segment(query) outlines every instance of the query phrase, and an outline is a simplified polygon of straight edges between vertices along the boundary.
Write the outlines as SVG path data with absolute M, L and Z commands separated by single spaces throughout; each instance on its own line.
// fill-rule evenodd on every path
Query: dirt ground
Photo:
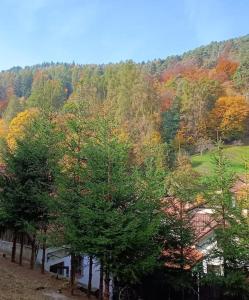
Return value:
M 44 275 L 41 274 L 39 269 L 33 270 L 29 269 L 28 263 L 24 263 L 24 266 L 19 266 L 18 264 L 10 262 L 10 258 L 8 255 L 5 259 L 0 252 L 0 300 L 67 300 L 71 299 L 78 300 L 85 300 L 89 299 L 83 294 L 79 296 L 71 296 L 70 293 L 67 281 L 55 278 L 55 277 L 48 273 Z M 96 298 L 92 297 L 90 298 L 93 300 Z

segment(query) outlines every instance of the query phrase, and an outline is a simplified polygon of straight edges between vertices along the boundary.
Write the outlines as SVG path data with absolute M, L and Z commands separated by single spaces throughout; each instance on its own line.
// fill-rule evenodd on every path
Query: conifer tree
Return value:
M 100 282 L 100 298 L 109 299 L 110 276 L 115 277 L 119 282 L 126 283 L 137 282 L 142 275 L 152 269 L 155 265 L 162 249 L 155 241 L 160 227 L 160 199 L 163 193 L 163 184 L 158 186 L 158 181 L 163 182 L 164 174 L 162 170 L 156 171 L 155 165 L 152 161 L 148 166 L 144 165 L 144 170 L 138 171 L 132 163 L 131 146 L 127 140 L 123 141 L 116 128 L 107 117 L 101 117 L 87 123 L 77 117 L 69 121 L 69 130 L 66 142 L 68 150 L 65 157 L 68 163 L 64 169 L 64 177 L 61 182 L 61 206 L 64 212 L 59 221 L 65 226 L 64 234 L 65 242 L 74 254 L 87 254 L 99 261 L 101 271 L 104 275 L 104 291 L 102 290 L 103 282 Z
M 53 181 L 57 157 L 53 151 L 56 140 L 54 138 L 53 129 L 49 121 L 39 116 L 30 124 L 25 128 L 22 136 L 16 139 L 16 145 L 15 149 L 10 148 L 7 143 L 2 149 L 2 154 L 5 170 L 1 177 L 1 186 L 2 190 L 1 197 L 1 205 L 5 218 L 2 223 L 14 231 L 14 233 L 19 232 L 28 236 L 32 244 L 32 251 L 30 264 L 32 269 L 34 267 L 35 253 L 35 249 L 37 246 L 37 237 L 41 231 L 46 232 L 52 212 L 53 202 L 54 185 Z M 44 265 L 42 270 L 44 273 Z
M 249 239 L 249 228 L 247 218 L 243 215 L 241 207 L 232 192 L 232 188 L 235 182 L 236 177 L 229 169 L 229 162 L 222 152 L 222 144 L 219 142 L 217 146 L 217 150 L 214 158 L 215 168 L 215 172 L 213 176 L 206 179 L 205 197 L 208 201 L 208 207 L 213 210 L 213 217 L 217 223 L 217 227 L 215 231 L 215 238 L 217 244 L 210 253 L 210 259 L 219 259 L 222 265 L 222 269 L 220 274 L 211 274 L 217 278 L 216 279 L 217 284 L 223 288 L 223 295 L 228 294 L 233 296 L 248 295 L 248 286 L 244 266 L 249 261 Z

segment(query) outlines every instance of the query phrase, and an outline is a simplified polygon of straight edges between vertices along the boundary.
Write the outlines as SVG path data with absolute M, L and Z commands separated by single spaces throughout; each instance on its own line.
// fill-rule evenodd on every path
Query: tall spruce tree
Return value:
M 68 151 L 65 157 L 69 163 L 65 167 L 64 180 L 62 177 L 61 188 L 62 194 L 61 198 L 64 214 L 61 215 L 60 220 L 64 225 L 64 232 L 65 242 L 75 254 L 86 254 L 98 260 L 100 265 L 101 280 L 100 285 L 100 298 L 109 299 L 110 276 L 115 277 L 115 282 L 130 283 L 136 282 L 145 273 L 152 269 L 155 265 L 162 249 L 156 242 L 156 237 L 159 231 L 161 218 L 159 200 L 164 192 L 163 185 L 164 174 L 162 170 L 157 170 L 151 160 L 150 167 L 144 165 L 143 171 L 139 171 L 132 163 L 131 150 L 131 145 L 118 134 L 118 130 L 107 117 L 100 117 L 86 125 L 84 120 L 75 118 L 69 121 L 70 130 L 67 134 L 67 147 Z M 158 184 L 159 177 L 162 185 Z M 104 279 L 104 292 L 103 289 L 103 277 Z
M 2 154 L 5 170 L 0 182 L 2 190 L 1 195 L 1 204 L 2 210 L 5 214 L 4 225 L 16 232 L 27 235 L 31 241 L 32 245 L 32 251 L 30 264 L 32 269 L 34 267 L 35 253 L 35 248 L 37 245 L 37 237 L 41 231 L 46 233 L 49 222 L 53 202 L 54 182 L 53 182 L 56 163 L 55 162 L 58 157 L 53 151 L 55 143 L 53 132 L 53 127 L 47 119 L 40 116 L 25 128 L 25 133 L 20 139 L 16 138 L 16 145 L 15 149 L 10 149 L 6 143 L 2 150 Z M 44 264 L 41 269 L 44 273 Z

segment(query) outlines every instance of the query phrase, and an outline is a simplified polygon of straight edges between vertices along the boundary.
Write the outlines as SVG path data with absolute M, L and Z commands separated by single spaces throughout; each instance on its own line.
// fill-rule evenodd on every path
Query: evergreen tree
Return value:
M 5 171 L 1 178 L 1 205 L 5 218 L 3 221 L 4 225 L 16 232 L 20 232 L 23 234 L 27 234 L 32 243 L 31 268 L 34 268 L 35 250 L 37 242 L 37 237 L 40 231 L 46 232 L 51 214 L 50 215 L 53 205 L 53 200 L 54 186 L 53 179 L 57 156 L 53 153 L 55 141 L 53 133 L 53 129 L 49 121 L 40 116 L 26 127 L 24 136 L 16 139 L 16 146 L 14 150 L 9 148 L 7 144 L 2 148 L 2 156 L 4 161 Z
M 193 251 L 192 247 L 195 240 L 195 236 L 192 219 L 191 208 L 198 207 L 198 203 L 196 202 L 196 198 L 201 188 L 199 174 L 193 170 L 191 165 L 187 157 L 181 154 L 178 154 L 177 163 L 175 170 L 171 172 L 167 178 L 167 185 L 168 197 L 165 201 L 165 212 L 168 216 L 166 226 L 167 224 L 168 232 L 166 236 L 165 253 L 164 257 L 165 263 L 168 270 L 166 271 L 169 277 L 168 283 L 173 289 L 181 290 L 184 295 L 184 288 L 191 288 L 192 280 L 189 270 L 193 265 L 195 263 L 192 252 Z
M 3 114 L 3 118 L 8 122 L 10 122 L 17 114 L 23 110 L 23 104 L 21 103 L 21 99 L 13 95 L 10 99 L 9 99 L 7 108 L 6 109 Z
M 96 258 L 100 264 L 100 269 L 105 275 L 104 293 L 105 299 L 109 299 L 109 288 L 110 274 L 120 282 L 134 283 L 145 273 L 154 267 L 162 249 L 155 241 L 160 227 L 159 199 L 161 198 L 163 187 L 156 185 L 156 179 L 152 180 L 152 173 L 162 180 L 163 176 L 160 172 L 155 172 L 155 166 L 149 173 L 148 168 L 142 177 L 132 165 L 130 156 L 131 150 L 128 141 L 121 141 L 116 129 L 107 118 L 100 118 L 87 125 L 81 120 L 72 119 L 70 123 L 67 158 L 69 163 L 65 168 L 65 177 L 61 185 L 62 197 L 63 217 L 59 219 L 64 225 L 64 239 L 74 253 L 80 254 L 84 253 Z M 102 280 L 100 286 L 100 299 L 102 294 Z
M 180 122 L 180 109 L 179 104 L 177 99 L 175 99 L 171 108 L 168 110 L 162 113 L 162 133 L 163 141 L 170 144 L 175 137 L 177 132 L 179 128 Z
M 40 108 L 44 110 L 55 110 L 61 107 L 66 99 L 66 93 L 65 89 L 62 84 L 61 81 L 53 79 L 50 78 L 48 74 L 38 73 L 35 78 L 33 82 L 31 93 L 30 97 L 27 100 L 27 105 L 30 107 L 35 107 Z
M 215 169 L 215 174 L 206 180 L 205 198 L 208 200 L 208 207 L 212 208 L 215 220 L 217 223 L 217 228 L 215 231 L 215 240 L 217 241 L 217 245 L 210 254 L 210 259 L 219 259 L 223 267 L 221 274 L 212 274 L 211 279 L 213 283 L 213 280 L 212 276 L 216 276 L 217 284 L 223 288 L 224 294 L 228 294 L 234 296 L 244 295 L 246 300 L 249 292 L 244 266 L 249 261 L 249 239 L 249 229 L 248 222 L 242 212 L 240 205 L 237 203 L 232 191 L 235 180 L 235 175 L 228 170 L 229 162 L 224 155 L 222 151 L 222 146 L 219 142 L 217 146 L 217 151 L 214 157 Z

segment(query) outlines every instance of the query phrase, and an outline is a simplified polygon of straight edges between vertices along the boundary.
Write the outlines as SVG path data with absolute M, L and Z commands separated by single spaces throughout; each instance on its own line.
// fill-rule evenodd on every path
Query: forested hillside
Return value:
M 100 107 L 122 126 L 124 133 L 129 135 L 136 145 L 137 158 L 141 159 L 142 149 L 146 145 L 155 145 L 163 143 L 167 146 L 168 161 L 172 162 L 175 150 L 180 148 L 190 153 L 202 152 L 212 147 L 213 141 L 220 137 L 226 143 L 232 143 L 238 140 L 246 141 L 248 133 L 249 109 L 248 99 L 249 87 L 249 35 L 243 37 L 222 42 L 214 42 L 210 44 L 185 53 L 180 56 L 174 56 L 139 64 L 129 61 L 116 64 L 98 65 L 84 65 L 53 63 L 47 63 L 24 68 L 16 67 L 0 73 L 0 94 L 1 134 L 6 135 L 12 127 L 11 120 L 20 112 L 33 107 L 46 107 L 57 111 L 63 107 L 66 102 L 79 101 L 84 101 L 92 111 L 98 113 Z
M 0 235 L 11 242 L 11 261 L 23 265 L 25 240 L 30 250 L 30 268 L 34 270 L 37 250 L 41 250 L 41 274 L 51 270 L 47 263 L 51 257 L 46 249 L 62 249 L 65 257 L 71 257 L 68 270 L 72 295 L 77 285 L 78 275 L 86 274 L 88 282 L 87 293 L 89 297 L 93 291 L 94 274 L 97 266 L 98 300 L 120 299 L 196 299 L 237 300 L 248 299 L 249 291 L 248 283 L 249 241 L 248 213 L 249 209 L 249 167 L 248 160 L 249 122 L 249 35 L 244 37 L 202 47 L 179 56 L 142 63 L 130 61 L 104 65 L 84 65 L 51 63 L 22 68 L 16 67 L 0 73 L 0 191 Z M 83 254 L 88 261 L 89 273 L 83 272 Z M 57 271 L 66 268 L 56 261 Z

